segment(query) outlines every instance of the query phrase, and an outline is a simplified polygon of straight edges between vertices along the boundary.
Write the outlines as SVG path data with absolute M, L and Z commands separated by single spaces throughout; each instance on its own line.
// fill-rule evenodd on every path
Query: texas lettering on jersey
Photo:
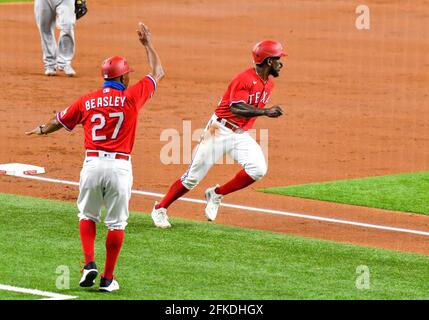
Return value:
M 261 95 L 261 92 L 257 92 L 253 94 L 249 94 L 249 97 L 247 102 L 246 103 L 251 105 L 255 104 L 259 104 L 259 102 L 263 103 L 265 106 L 268 102 L 269 98 L 268 92 L 267 91 L 263 91 Z
M 57 114 L 57 119 L 66 129 L 70 131 L 74 129 L 76 125 L 82 124 L 84 131 L 84 145 L 87 150 L 102 150 L 108 152 L 118 152 L 130 154 L 133 148 L 138 117 L 138 114 L 146 102 L 153 94 L 156 88 L 156 82 L 149 74 L 147 76 L 135 84 L 124 90 L 108 87 L 90 93 L 79 98 L 63 111 Z
M 241 102 L 251 105 L 257 108 L 264 108 L 268 102 L 274 86 L 274 83 L 271 77 L 266 81 L 263 81 L 253 68 L 249 68 L 234 77 L 230 83 L 215 112 L 218 117 L 223 118 L 238 125 L 242 130 L 247 130 L 252 128 L 255 121 L 256 121 L 256 117 L 250 118 L 246 118 L 238 116 L 232 113 L 230 109 L 231 105 Z

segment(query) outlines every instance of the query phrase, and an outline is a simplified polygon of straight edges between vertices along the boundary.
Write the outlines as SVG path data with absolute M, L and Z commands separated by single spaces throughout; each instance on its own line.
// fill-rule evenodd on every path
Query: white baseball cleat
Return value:
M 98 271 L 95 262 L 91 262 L 86 265 L 85 266 L 82 271 L 83 274 L 80 281 L 79 285 L 82 287 L 91 287 L 95 284 L 95 280 L 98 274 Z
M 100 283 L 99 291 L 108 292 L 110 292 L 115 291 L 120 289 L 119 284 L 115 279 L 110 280 L 106 278 L 101 278 Z
M 70 66 L 72 65 L 66 65 L 64 66 L 58 66 L 58 70 L 63 71 L 67 76 L 72 77 L 76 75 L 76 74 L 75 70 Z
M 171 225 L 168 220 L 167 211 L 167 209 L 163 208 L 156 209 L 156 204 L 157 206 L 158 202 L 155 202 L 155 204 L 151 213 L 151 216 L 156 227 L 163 228 L 169 228 L 172 226 Z
M 45 71 L 45 75 L 48 76 L 55 76 L 56 74 L 56 69 L 54 68 L 46 68 Z
M 205 215 L 209 221 L 214 221 L 216 218 L 218 211 L 219 207 L 224 196 L 216 193 L 215 190 L 219 185 L 214 186 L 216 187 L 208 188 L 205 192 L 205 196 L 207 203 L 205 209 Z

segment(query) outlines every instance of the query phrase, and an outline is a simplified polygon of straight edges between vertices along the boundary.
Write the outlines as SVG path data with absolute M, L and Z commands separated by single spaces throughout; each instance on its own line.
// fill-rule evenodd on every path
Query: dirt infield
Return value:
M 131 83 L 147 71 L 144 52 L 134 32 L 138 21 L 145 21 L 152 30 L 155 44 L 165 66 L 166 78 L 159 86 L 155 96 L 142 113 L 133 155 L 135 189 L 164 193 L 171 182 L 185 171 L 186 165 L 162 165 L 158 154 L 165 143 L 159 140 L 162 129 L 175 128 L 181 132 L 182 120 L 192 120 L 193 129 L 204 127 L 232 76 L 251 64 L 250 49 L 257 40 L 268 37 L 281 40 L 290 54 L 280 78 L 276 79 L 276 88 L 270 103 L 283 105 L 287 115 L 279 119 L 257 119 L 256 128 L 269 128 L 269 171 L 266 177 L 251 188 L 226 197 L 228 202 L 372 223 L 429 231 L 429 217 L 256 193 L 255 188 L 287 185 L 424 170 L 429 167 L 429 123 L 428 94 L 429 76 L 428 1 L 365 1 L 371 11 L 371 30 L 356 30 L 355 25 L 357 2 L 332 0 L 259 1 L 239 0 L 235 1 L 185 0 L 180 1 L 96 0 L 89 2 L 89 14 L 78 22 L 76 33 L 76 55 L 74 63 L 78 76 L 74 78 L 43 76 L 39 38 L 34 19 L 32 4 L 0 5 L 0 68 L 3 89 L 0 98 L 0 163 L 19 162 L 44 166 L 49 177 L 77 180 L 83 158 L 82 129 L 78 128 L 72 134 L 63 131 L 48 137 L 25 137 L 24 132 L 47 119 L 52 112 L 62 110 L 75 98 L 102 85 L 99 66 L 103 59 L 114 54 L 124 55 L 137 71 L 132 76 Z M 254 213 L 222 208 L 217 223 L 248 227 L 385 248 L 429 254 L 429 237 Z M 0 192 L 30 195 L 73 201 L 77 195 L 77 188 L 31 181 L 3 176 L 0 180 Z M 201 198 L 206 187 L 226 181 L 237 171 L 238 165 L 215 166 L 206 178 L 189 196 Z M 168 214 L 203 221 L 202 206 L 179 202 L 171 207 Z M 150 211 L 154 198 L 133 196 L 130 209 Z

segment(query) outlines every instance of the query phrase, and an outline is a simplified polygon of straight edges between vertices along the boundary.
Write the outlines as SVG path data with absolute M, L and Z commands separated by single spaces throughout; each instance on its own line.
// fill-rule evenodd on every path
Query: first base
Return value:
M 40 174 L 45 173 L 45 169 L 42 167 L 40 167 L 32 165 L 16 163 L 9 163 L 7 164 L 0 164 L 0 174 L 11 175 L 13 176 L 28 175 Z

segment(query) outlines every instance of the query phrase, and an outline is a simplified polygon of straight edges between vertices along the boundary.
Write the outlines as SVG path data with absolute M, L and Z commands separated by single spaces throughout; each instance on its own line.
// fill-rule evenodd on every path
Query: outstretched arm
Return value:
M 43 125 L 41 125 L 28 132 L 25 132 L 26 135 L 34 135 L 32 134 L 39 135 L 46 135 L 50 133 L 54 132 L 64 127 L 58 121 L 55 115 L 50 121 Z
M 257 108 L 251 105 L 241 102 L 242 103 L 237 103 L 232 105 L 231 108 L 231 112 L 236 115 L 247 118 L 255 117 L 260 116 L 266 116 L 274 118 L 279 117 L 283 114 L 283 111 L 280 106 L 274 106 L 270 108 L 265 108 L 263 109 Z
M 154 78 L 157 83 L 163 78 L 165 74 L 159 57 L 156 51 L 153 46 L 151 33 L 148 27 L 144 24 L 140 22 L 138 26 L 137 34 L 141 43 L 145 47 L 149 66 L 150 66 L 151 70 L 150 74 Z

